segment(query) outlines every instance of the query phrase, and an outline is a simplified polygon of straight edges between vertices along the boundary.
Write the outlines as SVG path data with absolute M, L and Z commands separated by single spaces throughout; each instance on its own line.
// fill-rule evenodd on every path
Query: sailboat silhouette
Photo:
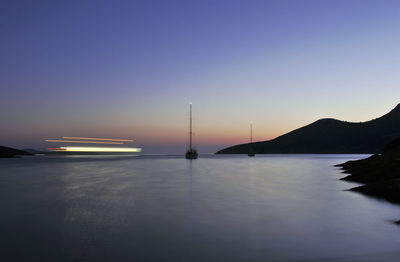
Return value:
M 250 142 L 248 156 L 250 157 L 254 157 L 255 155 L 254 151 L 253 151 L 252 136 L 252 124 L 250 124 Z
M 196 149 L 193 148 L 192 139 L 192 133 L 193 135 L 192 128 L 192 103 L 190 103 L 190 136 L 190 141 L 189 148 L 186 152 L 185 157 L 187 159 L 196 159 L 198 158 L 198 154 L 196 150 Z

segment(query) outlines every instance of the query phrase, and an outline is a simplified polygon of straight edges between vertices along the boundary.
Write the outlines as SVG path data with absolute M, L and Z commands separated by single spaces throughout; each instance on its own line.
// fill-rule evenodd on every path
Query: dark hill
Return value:
M 382 152 L 385 145 L 394 139 L 400 137 L 400 103 L 394 109 L 387 114 L 379 118 L 366 122 L 354 123 L 342 121 L 334 119 L 322 119 L 310 124 L 268 141 L 258 142 L 252 144 L 253 151 L 257 154 L 280 153 L 288 154 L 315 153 L 373 153 Z M 250 144 L 241 144 L 220 150 L 215 154 L 247 154 L 250 148 Z
M 0 147 L 0 158 L 4 158 L 13 157 L 17 155 L 31 155 L 30 153 L 20 150 L 7 147 L 1 146 Z

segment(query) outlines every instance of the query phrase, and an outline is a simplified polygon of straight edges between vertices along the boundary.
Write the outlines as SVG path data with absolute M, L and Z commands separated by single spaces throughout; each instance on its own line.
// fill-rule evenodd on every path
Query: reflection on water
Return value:
M 269 155 L 252 158 L 237 156 L 204 156 L 194 162 L 175 156 L 104 157 L 42 157 L 0 160 L 0 194 L 2 245 L 5 260 L 54 261 L 226 261 L 393 261 L 399 257 L 400 228 L 387 221 L 400 219 L 400 207 L 343 190 L 357 185 L 337 180 L 343 175 L 332 165 L 351 159 L 360 158 L 364 156 L 332 155 Z

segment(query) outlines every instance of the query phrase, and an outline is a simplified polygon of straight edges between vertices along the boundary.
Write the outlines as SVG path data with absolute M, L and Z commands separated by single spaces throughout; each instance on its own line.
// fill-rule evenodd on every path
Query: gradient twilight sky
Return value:
M 330 0 L 258 1 L 213 0 L 191 1 L 96 1 L 25 1 L 0 1 L 0 144 L 22 148 L 45 148 L 43 140 L 65 136 L 81 136 L 136 139 L 133 145 L 143 147 L 143 153 L 184 153 L 187 140 L 189 102 L 193 102 L 194 115 L 195 141 L 200 153 L 212 153 L 226 146 L 247 142 L 249 137 L 249 123 L 253 122 L 254 140 L 267 140 L 322 118 L 328 117 L 357 122 L 376 118 L 388 112 L 400 102 L 400 1 L 378 0 L 374 1 Z

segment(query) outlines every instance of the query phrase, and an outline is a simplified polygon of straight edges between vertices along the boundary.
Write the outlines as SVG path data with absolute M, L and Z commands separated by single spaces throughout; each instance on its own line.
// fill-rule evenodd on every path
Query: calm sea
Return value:
M 332 165 L 352 159 L 363 159 L 364 155 L 259 155 L 253 158 L 245 156 L 201 156 L 198 160 L 190 161 L 178 156 L 68 156 L 57 157 L 41 156 L 0 160 L 0 261 L 247 261 L 400 261 L 400 228 L 391 222 L 400 219 L 400 207 L 345 190 L 358 185 L 338 180 L 344 175 Z

